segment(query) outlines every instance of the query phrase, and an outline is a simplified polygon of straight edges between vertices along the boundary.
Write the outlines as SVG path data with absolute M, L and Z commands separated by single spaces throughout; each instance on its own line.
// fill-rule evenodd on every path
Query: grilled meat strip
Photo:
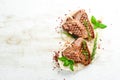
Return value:
M 80 63 L 84 65 L 87 65 L 91 62 L 90 53 L 88 49 L 87 43 L 81 38 L 78 38 L 78 39 L 74 41 L 71 45 L 62 52 L 62 55 L 72 60 L 74 60 L 75 63 Z

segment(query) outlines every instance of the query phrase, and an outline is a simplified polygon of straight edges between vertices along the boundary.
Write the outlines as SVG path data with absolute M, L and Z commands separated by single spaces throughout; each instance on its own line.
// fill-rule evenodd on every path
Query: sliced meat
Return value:
M 87 65 L 91 62 L 90 53 L 88 49 L 87 44 L 82 38 L 78 38 L 78 39 L 74 41 L 71 45 L 62 52 L 62 55 L 72 60 L 74 60 L 75 63 L 80 63 L 84 65 Z
M 84 24 L 79 23 L 79 21 L 71 19 L 72 18 L 67 18 L 66 22 L 62 25 L 63 29 L 69 33 L 70 34 L 76 37 L 87 38 L 88 36 L 86 28 L 82 25 Z
M 78 11 L 74 14 L 72 15 L 73 19 L 77 20 L 83 24 L 84 26 L 84 28 L 85 26 L 88 33 L 88 38 L 92 39 L 93 37 L 94 39 L 94 31 L 92 26 L 88 18 L 88 16 L 86 12 L 84 11 L 86 10 L 80 10 Z

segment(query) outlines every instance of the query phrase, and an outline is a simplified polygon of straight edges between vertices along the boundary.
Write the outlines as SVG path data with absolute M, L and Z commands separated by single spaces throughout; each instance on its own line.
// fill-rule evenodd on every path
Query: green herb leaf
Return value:
M 70 34 L 66 31 L 65 30 L 61 30 L 61 38 L 63 33 L 64 34 L 68 37 L 75 38 L 76 40 L 77 36 Z
M 94 24 L 96 24 L 97 21 L 95 17 L 93 15 L 91 18 L 91 22 Z
M 73 64 L 74 66 L 74 61 L 69 59 L 64 56 L 61 57 L 57 59 L 63 62 L 63 66 L 69 66 L 72 71 L 74 71 Z
M 58 58 L 58 60 L 62 61 L 66 61 L 67 59 L 67 58 L 63 56 L 63 57 Z
M 69 66 L 69 64 L 70 64 L 68 60 L 65 60 L 63 65 L 65 66 Z
M 107 27 L 107 25 L 101 23 L 100 21 L 96 20 L 96 19 L 93 15 L 91 18 L 91 21 L 94 27 L 94 29 L 100 28 L 103 29 Z
M 74 37 L 68 33 L 69 32 L 63 31 L 62 33 L 69 37 Z
M 105 24 L 99 23 L 99 28 L 103 29 L 107 27 Z
M 70 68 L 73 72 L 74 70 L 74 68 L 72 64 L 70 64 Z
M 95 37 L 93 48 L 91 58 L 93 60 L 96 53 L 97 45 L 97 40 L 98 34 L 96 34 L 96 39 Z
M 74 65 L 74 61 L 72 60 L 68 60 L 71 65 Z

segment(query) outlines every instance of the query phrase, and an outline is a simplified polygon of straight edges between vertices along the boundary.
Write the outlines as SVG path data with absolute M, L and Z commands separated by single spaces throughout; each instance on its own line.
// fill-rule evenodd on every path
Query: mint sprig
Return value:
M 94 25 L 94 29 L 100 28 L 103 29 L 107 27 L 108 26 L 100 22 L 93 16 L 92 15 L 91 20 L 92 24 Z
M 69 66 L 69 67 L 73 72 L 74 70 L 74 66 L 73 68 L 74 62 L 74 61 L 69 59 L 64 56 L 61 57 L 57 59 L 63 62 L 63 66 Z

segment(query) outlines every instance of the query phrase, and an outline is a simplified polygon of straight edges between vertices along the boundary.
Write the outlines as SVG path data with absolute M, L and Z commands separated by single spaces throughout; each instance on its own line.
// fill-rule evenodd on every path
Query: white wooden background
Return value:
M 120 71 L 120 41 L 120 17 L 119 0 L 65 0 L 0 0 L 0 80 L 65 80 L 78 80 L 120 80 L 120 75 L 119 77 Z M 56 33 L 54 27 L 59 26 L 59 22 L 58 17 L 64 17 L 64 14 L 68 14 L 69 10 L 73 11 L 78 9 L 86 9 L 86 11 L 95 16 L 98 18 L 102 18 L 104 23 L 105 23 L 109 26 L 103 31 L 102 47 L 104 47 L 104 49 L 99 57 L 94 62 L 84 69 L 75 73 L 67 72 L 64 71 L 59 73 L 58 72 L 57 70 L 52 70 L 53 68 L 52 58 L 54 50 L 58 50 L 60 48 L 59 41 L 63 41 L 60 39 L 60 35 Z

